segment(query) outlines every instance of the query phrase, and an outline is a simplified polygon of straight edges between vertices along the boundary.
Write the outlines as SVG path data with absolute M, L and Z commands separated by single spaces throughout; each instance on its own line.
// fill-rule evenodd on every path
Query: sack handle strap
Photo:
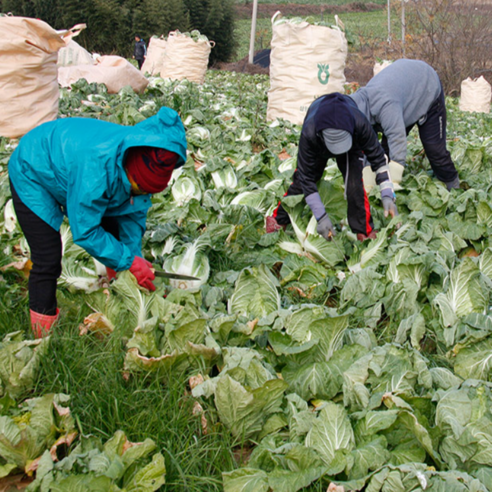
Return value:
M 78 36 L 87 26 L 85 23 L 81 23 L 73 26 L 72 28 L 65 31 L 61 31 L 61 36 L 65 42 L 67 44 L 74 37 Z

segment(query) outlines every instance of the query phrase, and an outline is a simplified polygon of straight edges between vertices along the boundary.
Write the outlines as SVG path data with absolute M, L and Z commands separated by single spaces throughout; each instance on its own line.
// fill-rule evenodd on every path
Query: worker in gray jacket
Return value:
M 392 181 L 397 186 L 401 180 L 406 163 L 407 136 L 416 123 L 418 126 L 420 139 L 435 176 L 447 185 L 448 190 L 459 187 L 460 183 L 457 170 L 446 147 L 446 112 L 444 94 L 439 77 L 435 70 L 424 61 L 401 59 L 394 62 L 371 79 L 367 85 L 350 96 L 373 126 L 374 130 L 383 134 L 382 145 L 390 160 L 390 172 Z M 365 185 L 371 178 L 371 167 L 366 167 L 364 175 Z

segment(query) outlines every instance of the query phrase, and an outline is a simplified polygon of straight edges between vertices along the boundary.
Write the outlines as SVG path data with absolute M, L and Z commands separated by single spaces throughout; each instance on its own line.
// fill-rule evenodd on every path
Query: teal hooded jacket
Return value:
M 131 185 L 124 170 L 125 156 L 129 148 L 139 146 L 150 146 L 175 152 L 179 157 L 176 167 L 181 167 L 186 159 L 186 139 L 184 127 L 177 113 L 169 108 L 162 108 L 156 115 L 132 127 L 86 118 L 68 118 L 42 124 L 25 135 L 12 155 L 8 166 L 10 179 L 21 200 L 39 217 L 56 230 L 60 229 L 64 216 L 68 216 L 74 242 L 105 265 L 118 271 L 129 269 L 135 256 L 141 256 L 141 243 L 146 224 L 146 216 L 151 204 L 149 195 L 131 196 Z M 113 217 L 117 219 L 119 230 L 119 241 L 101 227 L 102 217 Z

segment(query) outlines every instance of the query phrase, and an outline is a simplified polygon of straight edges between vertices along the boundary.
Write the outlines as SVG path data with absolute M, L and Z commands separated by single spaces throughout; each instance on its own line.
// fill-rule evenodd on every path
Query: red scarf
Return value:
M 128 150 L 126 161 L 126 167 L 127 171 L 133 180 L 142 191 L 151 194 L 161 192 L 166 188 L 179 157 L 176 153 L 162 149 L 151 147 L 133 147 Z

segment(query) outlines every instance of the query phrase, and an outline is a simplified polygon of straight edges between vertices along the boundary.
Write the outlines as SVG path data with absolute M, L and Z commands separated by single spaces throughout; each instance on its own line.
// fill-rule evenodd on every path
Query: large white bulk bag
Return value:
M 160 38 L 156 37 L 152 37 L 149 42 L 147 53 L 145 60 L 141 68 L 141 73 L 148 73 L 151 75 L 159 75 L 163 67 L 163 60 L 167 42 L 165 39 Z
M 65 46 L 62 35 L 41 20 L 23 17 L 1 16 L 0 21 L 0 114 L 0 136 L 15 138 L 23 135 L 40 124 L 57 118 L 58 112 L 59 91 L 57 80 L 57 56 L 58 50 Z
M 178 31 L 169 33 L 163 59 L 163 67 L 161 71 L 161 77 L 176 80 L 180 80 L 185 79 L 202 84 L 204 81 L 208 65 L 211 48 L 216 44 L 212 41 L 201 39 L 196 41 L 190 37 Z
M 81 46 L 74 40 L 69 40 L 68 44 L 58 52 L 58 66 L 83 65 L 94 65 L 95 61 L 90 53 Z
M 280 13 L 278 12 L 272 17 L 272 32 L 270 74 L 270 87 L 268 95 L 267 120 L 282 118 L 296 124 L 302 124 L 308 108 L 315 99 L 325 94 L 336 92 L 344 93 L 344 85 L 346 81 L 344 73 L 348 47 L 345 35 L 339 23 L 338 17 L 335 17 L 337 24 L 334 28 L 312 25 L 307 22 L 294 23 L 288 20 L 277 19 Z
M 385 68 L 387 68 L 392 62 L 388 60 L 383 60 L 381 63 L 377 62 L 375 62 L 375 64 L 373 68 L 373 76 L 375 76 L 381 71 Z
M 117 56 L 101 56 L 97 58 L 95 65 L 75 65 L 64 67 L 59 67 L 58 74 L 58 82 L 63 87 L 67 87 L 81 79 L 85 79 L 89 82 L 104 83 L 107 87 L 109 93 L 117 93 L 125 86 L 129 85 L 137 92 L 141 92 L 148 86 L 148 80 L 140 71 L 124 58 Z
M 459 104 L 460 111 L 490 113 L 490 109 L 492 94 L 491 86 L 483 76 L 482 76 L 477 79 L 468 78 L 461 83 L 461 96 Z

